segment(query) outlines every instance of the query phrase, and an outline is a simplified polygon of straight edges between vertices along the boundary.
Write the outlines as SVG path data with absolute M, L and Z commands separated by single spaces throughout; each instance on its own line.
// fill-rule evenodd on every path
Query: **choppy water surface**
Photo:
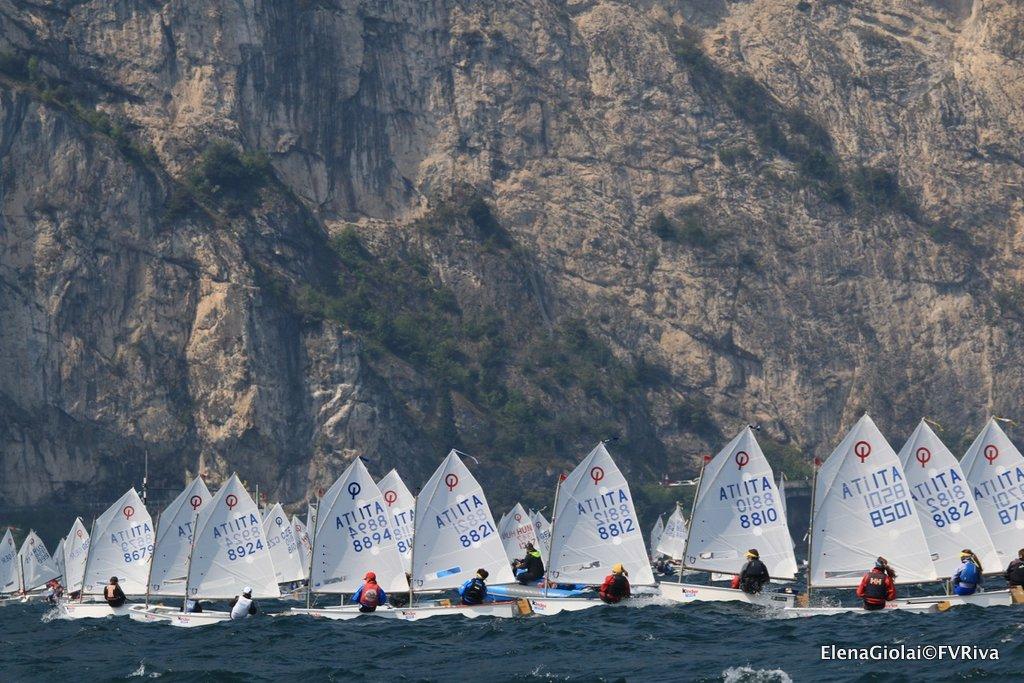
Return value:
M 375 618 L 333 623 L 300 617 L 271 617 L 192 630 L 132 622 L 126 618 L 70 622 L 50 618 L 52 609 L 39 603 L 0 608 L 0 678 L 4 681 L 46 680 L 67 683 L 154 678 L 170 681 L 230 680 L 247 681 L 394 680 L 426 681 L 627 680 L 772 681 L 1024 680 L 1024 607 L 958 608 L 938 616 L 898 613 L 786 619 L 744 606 L 727 604 L 674 605 L 651 599 L 642 606 L 601 608 L 544 618 L 492 619 L 435 618 L 414 623 Z M 999 647 L 999 662 L 821 662 L 820 646 L 832 643 L 850 646 L 881 644 L 967 644 Z

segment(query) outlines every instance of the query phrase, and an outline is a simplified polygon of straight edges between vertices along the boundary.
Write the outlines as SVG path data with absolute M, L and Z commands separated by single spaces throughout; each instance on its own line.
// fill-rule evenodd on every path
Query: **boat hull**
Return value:
M 573 612 L 607 605 L 597 597 L 558 597 L 550 596 L 546 597 L 531 598 L 529 602 L 532 609 L 535 613 L 545 616 L 551 616 L 564 611 Z
M 782 608 L 793 607 L 797 595 L 789 593 L 764 592 L 757 594 L 749 594 L 737 589 L 708 585 L 662 582 L 659 586 L 662 597 L 681 603 L 700 602 L 718 602 L 733 601 L 762 606 Z
M 133 605 L 126 604 L 116 608 L 110 606 L 105 602 L 65 602 L 58 606 L 60 618 L 69 619 L 119 617 L 128 616 Z
M 286 614 L 293 615 L 301 615 L 332 620 L 349 620 L 357 618 L 361 616 L 387 616 L 387 613 L 395 609 L 386 605 L 378 607 L 376 611 L 368 613 L 359 612 L 359 605 L 346 605 L 344 606 L 338 606 L 319 608 L 290 608 Z
M 973 605 L 981 607 L 988 607 L 1014 604 L 1009 590 L 999 590 L 977 593 L 968 596 L 952 595 L 928 596 L 903 599 L 896 601 L 902 604 L 912 605 L 935 604 L 947 603 L 951 606 Z
M 897 611 L 919 613 L 936 613 L 941 611 L 941 603 L 910 604 L 898 601 L 888 602 L 885 610 L 865 610 L 862 606 L 814 607 L 788 607 L 781 611 L 784 616 L 792 617 L 829 616 L 843 614 L 877 614 Z
M 183 628 L 192 628 L 206 626 L 230 620 L 230 613 L 226 612 L 209 611 L 200 613 L 182 613 L 178 608 L 159 605 L 154 605 L 147 608 L 145 605 L 135 605 L 129 610 L 129 615 L 132 620 L 147 623 L 164 623 Z
M 520 614 L 520 608 L 518 603 L 514 601 L 507 602 L 493 602 L 480 605 L 449 605 L 439 604 L 419 605 L 411 607 L 393 608 L 379 615 L 388 618 L 414 621 L 439 616 L 449 616 L 460 615 L 467 618 L 487 617 L 504 618 L 512 618 Z
M 545 588 L 535 585 L 505 584 L 507 585 L 488 586 L 488 596 L 500 599 L 506 599 L 529 598 L 527 599 L 556 597 L 563 598 L 574 598 L 586 594 L 594 595 L 590 588 L 578 589 L 571 589 Z

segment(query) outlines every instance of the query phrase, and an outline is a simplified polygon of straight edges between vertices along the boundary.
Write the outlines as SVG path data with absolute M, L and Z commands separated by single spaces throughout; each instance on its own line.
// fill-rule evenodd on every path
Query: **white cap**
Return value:
M 246 593 L 251 593 L 253 589 L 249 586 L 245 586 L 243 590 L 243 594 Z

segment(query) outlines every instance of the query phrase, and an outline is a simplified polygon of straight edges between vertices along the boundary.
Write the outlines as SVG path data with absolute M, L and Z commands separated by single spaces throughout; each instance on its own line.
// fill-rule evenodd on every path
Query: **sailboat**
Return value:
M 66 576 L 65 562 L 64 549 L 65 539 L 61 537 L 56 546 L 53 555 L 53 559 L 62 579 Z
M 263 523 L 268 545 L 270 549 L 278 584 L 290 584 L 304 580 L 306 576 L 306 571 L 302 561 L 306 559 L 300 545 L 291 521 L 284 512 L 281 503 L 277 503 L 265 513 Z
M 531 544 L 539 551 L 540 543 L 533 522 L 521 504 L 517 502 L 513 508 L 504 516 L 498 527 L 499 534 L 508 557 L 512 560 L 520 559 L 526 555 L 526 544 Z
M 691 516 L 690 528 L 683 541 L 682 564 L 679 582 L 660 582 L 659 587 L 663 596 L 679 602 L 704 601 L 737 601 L 760 605 L 781 607 L 794 604 L 795 595 L 768 591 L 752 594 L 728 587 L 682 583 L 682 571 L 686 569 L 736 575 L 744 564 L 746 549 L 755 546 L 772 579 L 793 580 L 797 567 L 785 514 L 781 505 L 772 469 L 748 425 L 702 468 Z M 675 557 L 678 547 L 678 533 L 670 536 L 667 527 L 661 543 L 676 543 L 662 551 Z M 678 525 L 685 524 L 679 509 Z
M 90 541 L 89 534 L 80 518 L 76 518 L 68 534 L 65 538 L 64 549 L 65 567 L 64 571 L 65 581 L 65 588 L 68 595 L 82 590 L 86 562 Z
M 18 550 L 11 531 L 8 527 L 0 543 L 0 606 L 5 605 L 10 599 L 3 596 L 14 596 L 20 589 L 20 576 L 18 558 Z
M 940 578 L 949 576 L 961 565 L 960 550 L 967 548 L 973 549 L 983 567 L 1002 569 L 1002 565 L 961 465 L 923 419 L 899 452 L 899 456 L 937 574 Z M 1009 590 L 983 591 L 980 587 L 977 593 L 968 596 L 944 595 L 908 599 L 900 602 L 918 603 L 947 601 L 950 605 L 967 604 L 986 606 L 1013 603 Z
M 665 524 L 663 517 L 664 516 L 659 514 L 655 524 L 652 528 L 650 537 L 649 554 L 652 558 L 656 558 L 659 554 L 657 548 L 660 538 L 664 532 Z
M 938 578 L 901 462 L 869 416 L 865 414 L 853 427 L 820 468 L 816 467 L 813 491 L 808 573 L 808 597 L 812 588 L 855 588 L 880 555 L 897 571 L 896 585 L 932 582 Z M 858 607 L 787 607 L 785 613 L 791 616 L 806 616 L 868 611 Z M 902 601 L 893 601 L 887 607 L 915 611 L 936 611 L 938 606 L 932 603 L 912 604 Z
M 52 579 L 60 577 L 60 573 L 54 560 L 37 534 L 32 530 L 25 539 L 17 556 L 17 566 L 19 581 L 19 592 L 24 596 L 43 586 Z
M 161 513 L 157 527 L 153 556 L 148 581 L 148 597 L 156 596 L 185 598 L 186 592 L 185 586 L 188 569 L 188 557 L 192 547 L 194 527 L 197 515 L 213 498 L 202 477 L 196 477 Z
M 310 579 L 310 593 L 345 595 L 355 593 L 360 587 L 367 572 L 375 572 L 378 583 L 386 594 L 407 592 L 409 587 L 384 495 L 375 483 L 360 458 L 355 458 L 324 496 L 324 502 L 317 508 Z M 344 604 L 321 608 L 313 608 L 308 598 L 306 608 L 291 608 L 290 613 L 333 619 L 352 619 L 361 615 L 359 604 Z M 373 615 L 384 616 L 391 608 L 385 605 L 377 608 Z
M 300 549 L 300 558 L 303 564 L 304 572 L 303 577 L 307 582 L 309 578 L 309 572 L 312 555 L 312 543 L 305 524 L 298 516 L 293 516 L 291 520 L 292 524 Z
M 1024 468 L 1024 458 L 1000 427 L 993 417 L 972 444 L 960 464 L 975 498 L 982 519 L 988 530 L 998 556 L 998 561 L 992 565 L 985 564 L 987 569 L 995 568 L 1004 569 L 1011 560 L 1016 559 L 1018 550 L 1024 545 Z
M 237 476 L 233 474 L 208 504 L 201 505 L 194 518 L 191 549 L 187 561 L 185 593 L 192 600 L 230 599 L 241 594 L 245 586 L 253 587 L 252 598 L 279 598 L 280 593 L 273 564 L 257 506 Z M 164 622 L 181 627 L 197 627 L 230 620 L 230 611 L 205 611 L 201 613 L 185 613 L 178 607 L 134 605 L 129 612 L 133 620 L 149 622 Z
M 598 585 L 602 583 L 614 564 L 621 563 L 626 570 L 633 587 L 655 585 L 646 543 L 641 532 L 628 483 L 601 441 L 559 485 L 556 492 L 552 524 L 552 537 L 546 583 Z M 530 599 L 532 610 L 548 616 L 563 611 L 576 611 L 605 604 L 595 596 L 576 595 L 549 588 L 538 588 L 538 594 Z
M 117 576 L 122 591 L 129 596 L 144 595 L 153 551 L 154 531 L 151 518 L 136 490 L 132 487 L 94 521 L 84 568 L 83 583 L 80 600 L 61 603 L 61 617 L 72 619 L 128 615 L 129 604 L 112 609 L 101 597 L 110 576 Z M 88 595 L 91 601 L 85 601 Z
M 412 542 L 414 531 L 414 515 L 415 499 L 399 475 L 396 469 L 392 470 L 380 480 L 377 485 L 382 494 L 391 519 L 391 528 L 396 540 L 398 550 L 402 558 L 405 573 L 411 573 L 411 560 Z
M 513 601 L 498 601 L 468 606 L 445 600 L 415 603 L 415 592 L 444 591 L 458 588 L 481 568 L 489 571 L 488 586 L 514 582 L 511 567 L 482 488 L 453 449 L 424 486 L 416 500 L 412 560 L 412 581 L 409 607 L 388 610 L 387 617 L 415 620 L 438 615 L 460 614 L 469 617 L 485 616 L 512 617 L 518 612 L 518 604 Z
M 542 559 L 546 567 L 550 554 L 551 532 L 551 525 L 540 511 L 533 511 L 530 516 L 534 524 L 535 532 L 540 544 L 538 548 L 542 555 Z

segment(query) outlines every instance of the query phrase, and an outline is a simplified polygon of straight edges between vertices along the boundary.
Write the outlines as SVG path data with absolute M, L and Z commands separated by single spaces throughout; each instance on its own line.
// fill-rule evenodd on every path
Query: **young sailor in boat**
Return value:
M 490 573 L 485 568 L 477 569 L 476 576 L 464 583 L 459 589 L 462 605 L 478 605 L 483 603 L 487 597 L 487 587 L 485 582 Z
M 617 563 L 612 568 L 612 573 L 606 577 L 598 591 L 601 600 L 609 604 L 615 604 L 619 602 L 624 598 L 630 597 L 630 584 L 627 577 L 628 575 L 622 564 Z
M 56 604 L 64 594 L 64 588 L 57 579 L 51 579 L 46 583 L 47 590 L 46 597 L 46 601 L 51 604 Z
M 387 604 L 387 596 L 383 589 L 376 583 L 376 576 L 374 572 L 367 572 L 364 578 L 364 584 L 352 595 L 352 602 L 360 604 L 359 612 L 364 613 L 370 613 L 375 611 L 379 605 Z
M 1024 549 L 1020 549 L 1018 553 L 1018 557 L 1010 562 L 1004 575 L 1005 578 L 1011 588 L 1016 587 L 1024 587 Z
M 951 579 L 955 595 L 973 595 L 982 582 L 982 566 L 977 556 L 969 549 L 961 550 L 961 565 Z
M 123 606 L 126 601 L 126 597 L 119 585 L 117 576 L 112 576 L 104 590 L 104 597 L 109 606 L 113 608 L 117 608 Z
M 250 616 L 257 614 L 257 606 L 255 601 L 252 597 L 252 588 L 246 585 L 241 596 L 235 596 L 229 604 L 230 610 L 230 616 L 232 620 L 246 619 Z
M 203 613 L 203 608 L 201 602 L 196 599 L 186 598 L 182 606 L 182 611 L 186 613 Z
M 513 567 L 515 571 L 516 580 L 523 585 L 528 585 L 538 580 L 544 576 L 545 570 L 541 554 L 534 546 L 532 542 L 528 542 L 525 549 L 526 553 L 525 557 L 515 561 Z
M 754 594 L 760 593 L 765 585 L 770 582 L 770 578 L 768 570 L 766 566 L 759 558 L 759 553 L 757 549 L 749 549 L 746 554 L 747 561 L 741 569 L 739 577 L 739 586 L 745 593 Z
M 863 578 L 855 594 L 863 600 L 863 606 L 865 610 L 880 610 L 885 608 L 887 601 L 896 600 L 896 591 L 894 581 L 896 575 L 883 556 L 876 559 L 875 565 Z

